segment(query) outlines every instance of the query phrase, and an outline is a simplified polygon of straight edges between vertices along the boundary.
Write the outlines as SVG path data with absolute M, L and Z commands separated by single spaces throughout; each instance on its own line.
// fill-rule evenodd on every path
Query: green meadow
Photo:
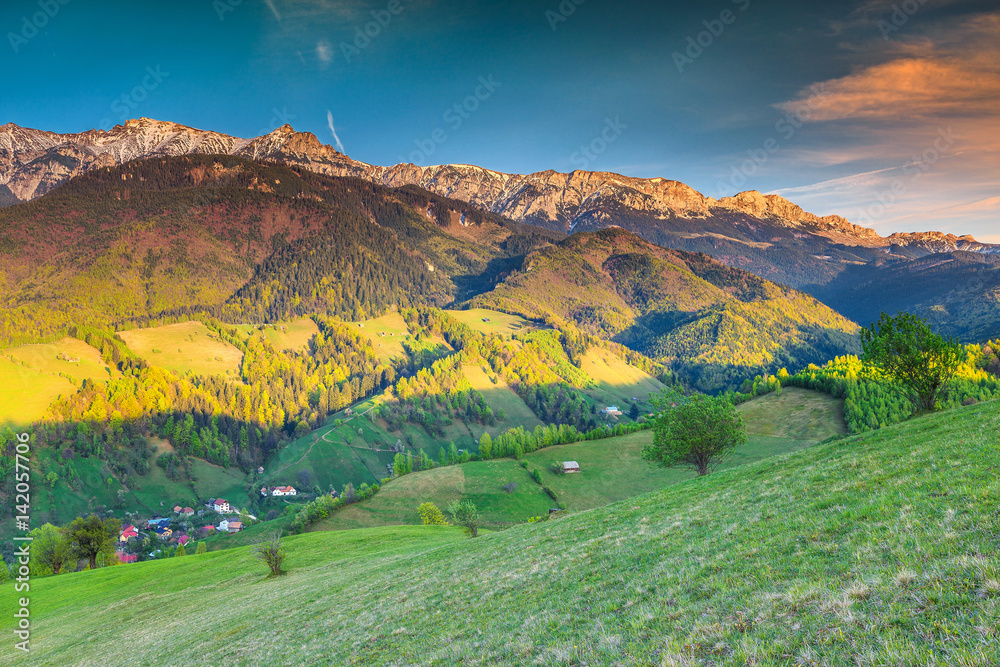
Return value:
M 305 349 L 311 339 L 319 330 L 312 318 L 305 317 L 294 321 L 262 325 L 250 325 L 246 324 L 230 325 L 247 336 L 257 331 L 261 331 L 271 344 L 278 350 L 300 350 Z
M 238 349 L 220 339 L 201 322 L 190 321 L 151 328 L 122 331 L 118 334 L 126 343 L 130 349 L 150 364 L 183 374 L 188 372 L 198 375 L 238 375 L 243 355 Z
M 1000 561 L 996 552 L 1000 404 L 992 402 L 929 416 L 681 482 L 607 506 L 466 539 L 454 528 L 394 526 L 355 531 L 315 532 L 287 539 L 287 574 L 273 578 L 242 548 L 31 580 L 33 653 L 21 656 L 8 641 L 0 645 L 0 661 L 13 665 L 238 664 L 365 665 L 743 665 L 946 665 L 986 667 L 1000 663 Z M 0 586 L 0 604 L 11 610 L 18 595 L 10 582 Z M 0 630 L 10 634 L 15 618 L 0 616 Z
M 487 335 L 504 334 L 508 335 L 529 329 L 544 328 L 519 316 L 511 315 L 497 311 L 479 308 L 473 308 L 466 310 L 447 310 L 447 314 L 456 320 L 465 324 L 474 330 Z

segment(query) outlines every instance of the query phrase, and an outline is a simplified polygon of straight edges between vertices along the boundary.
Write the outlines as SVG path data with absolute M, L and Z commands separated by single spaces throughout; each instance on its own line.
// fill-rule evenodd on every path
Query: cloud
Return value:
M 339 138 L 336 131 L 332 114 L 332 111 L 328 110 L 327 115 L 328 126 L 335 141 L 337 150 L 341 153 L 346 153 L 340 139 Z
M 281 20 L 281 16 L 274 4 L 273 0 L 265 0 L 265 2 L 275 17 L 280 23 Z
M 994 234 L 997 227 L 996 192 L 1000 177 L 1000 19 L 1000 11 L 936 23 L 922 31 L 915 24 L 889 42 L 875 37 L 852 46 L 853 57 L 868 61 L 846 75 L 812 84 L 792 99 L 775 105 L 778 110 L 798 116 L 807 126 L 795 140 L 805 142 L 775 157 L 775 166 L 816 169 L 814 182 L 778 190 L 779 195 L 792 196 L 798 205 L 818 213 L 838 213 L 855 222 L 876 227 L 880 232 L 934 229 L 985 236 Z M 875 14 L 888 3 L 877 0 L 864 3 L 858 12 Z M 943 135 L 954 137 L 943 143 Z
M 333 56 L 330 44 L 326 40 L 322 40 L 317 43 L 315 51 L 318 59 L 325 65 L 331 62 Z

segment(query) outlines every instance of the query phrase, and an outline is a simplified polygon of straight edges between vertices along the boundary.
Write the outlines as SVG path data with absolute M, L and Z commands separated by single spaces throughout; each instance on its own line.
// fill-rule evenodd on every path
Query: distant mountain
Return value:
M 638 179 L 609 173 L 576 171 L 569 174 L 545 171 L 527 175 L 507 174 L 470 165 L 416 166 L 408 163 L 383 168 L 353 160 L 307 133 L 297 133 L 288 124 L 255 139 L 243 139 L 140 117 L 110 130 L 61 135 L 8 124 L 0 127 L 0 206 L 33 199 L 67 180 L 92 169 L 144 158 L 190 154 L 227 154 L 260 161 L 273 161 L 326 175 L 356 177 L 392 187 L 413 185 L 445 197 L 461 200 L 500 216 L 563 233 L 621 227 L 661 246 L 709 254 L 724 263 L 822 297 L 828 303 L 840 293 L 827 285 L 859 285 L 872 281 L 872 274 L 928 256 L 961 252 L 1000 256 L 1000 245 L 983 244 L 970 237 L 935 232 L 882 235 L 837 216 L 815 216 L 779 196 L 750 191 L 717 200 L 703 195 L 683 183 L 660 178 Z M 874 294 L 879 312 L 901 310 L 909 300 Z M 935 272 L 938 290 L 962 279 L 947 269 Z M 983 330 L 1000 335 L 1000 311 L 985 316 Z M 940 323 L 945 330 L 957 334 L 963 329 L 945 317 Z M 966 300 L 981 299 L 989 295 L 972 290 L 964 292 Z
M 703 389 L 733 387 L 744 378 L 785 367 L 799 369 L 811 363 L 821 363 L 838 355 L 857 352 L 856 325 L 809 295 L 765 280 L 746 271 L 725 266 L 706 255 L 663 249 L 619 228 L 575 234 L 556 245 L 537 250 L 526 257 L 521 268 L 489 292 L 474 298 L 473 304 L 537 318 L 554 316 L 571 321 L 590 333 L 611 338 L 671 366 L 688 381 Z

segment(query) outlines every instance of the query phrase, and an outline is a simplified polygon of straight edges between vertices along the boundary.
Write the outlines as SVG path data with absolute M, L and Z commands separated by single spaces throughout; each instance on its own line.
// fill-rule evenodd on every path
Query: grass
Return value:
M 433 502 L 444 512 L 449 503 L 462 499 L 472 500 L 476 504 L 486 527 L 501 528 L 524 522 L 529 518 L 546 515 L 554 503 L 512 458 L 437 468 L 404 476 L 387 483 L 375 497 L 336 512 L 329 518 L 313 525 L 312 530 L 336 530 L 402 524 L 420 524 L 416 509 L 422 502 Z M 513 494 L 503 491 L 502 487 L 512 481 L 518 485 Z
M 721 667 L 752 665 L 946 665 L 986 667 L 1000 663 L 1000 561 L 996 553 L 1000 404 L 993 402 L 938 414 L 688 481 L 610 506 L 465 540 L 453 529 L 431 530 L 417 527 L 314 533 L 288 540 L 288 574 L 270 579 L 244 549 L 33 580 L 31 589 L 33 654 L 19 656 L 9 640 L 0 645 L 2 663 L 39 665 L 146 664 L 232 665 L 283 662 L 300 665 L 710 665 Z M 0 605 L 11 611 L 19 595 L 10 582 L 0 587 Z M 15 620 L 10 612 L 0 617 L 0 630 L 9 634 Z
M 329 424 L 287 445 L 266 464 L 262 480 L 269 486 L 285 485 L 300 486 L 299 473 L 304 470 L 310 471 L 313 484 L 325 490 L 331 486 L 341 491 L 349 481 L 357 485 L 363 482 L 371 484 L 386 476 L 385 464 L 392 461 L 393 453 L 373 451 L 377 449 L 386 449 L 398 439 L 364 418 L 358 417 L 350 420 L 340 426 Z
M 627 414 L 629 405 L 637 401 L 644 413 L 650 411 L 652 407 L 648 397 L 652 393 L 658 393 L 664 388 L 663 384 L 640 369 L 630 365 L 618 356 L 607 350 L 599 348 L 591 348 L 583 357 L 581 368 L 598 386 L 587 391 L 602 407 L 615 404 Z
M 412 339 L 409 329 L 401 314 L 396 311 L 390 311 L 381 317 L 351 324 L 357 327 L 359 332 L 369 338 L 381 362 L 392 365 L 396 361 L 408 358 L 402 344 L 403 339 Z
M 518 316 L 487 309 L 476 308 L 465 310 L 449 310 L 445 312 L 458 321 L 481 333 L 489 335 L 506 334 L 508 335 L 528 329 L 541 328 L 536 324 Z
M 23 363 L 35 370 L 45 374 L 58 376 L 63 375 L 78 381 L 85 379 L 98 381 L 110 379 L 118 371 L 113 371 L 101 358 L 98 351 L 84 342 L 74 338 L 64 338 L 53 343 L 43 344 L 25 345 L 5 350 L 4 354 L 12 357 L 15 362 Z M 69 357 L 74 361 L 60 360 L 60 354 Z
M 794 387 L 782 388 L 781 394 L 770 393 L 737 407 L 748 426 L 748 434 L 755 436 L 775 437 L 818 442 L 833 437 L 847 435 L 847 427 L 844 417 L 843 401 L 822 393 Z
M 45 374 L 33 368 L 12 361 L 6 357 L 0 357 L 0 426 L 25 426 L 41 419 L 45 416 L 50 405 L 61 395 L 68 395 L 76 391 L 76 387 L 66 378 Z
M 231 325 L 247 336 L 256 331 L 261 330 L 274 347 L 279 350 L 298 350 L 305 349 L 312 337 L 320 331 L 314 321 L 309 316 L 294 321 L 264 325 L 262 326 L 245 324 L 241 325 Z
M 238 374 L 243 355 L 238 349 L 220 339 L 200 322 L 192 321 L 150 328 L 118 332 L 131 350 L 151 364 L 179 373 L 192 373 L 196 375 L 215 375 Z
M 492 437 L 511 428 L 522 426 L 528 430 L 532 430 L 538 425 L 543 425 L 536 415 L 499 375 L 485 370 L 483 365 L 468 364 L 463 367 L 464 374 L 473 388 L 481 393 L 486 401 L 497 415 L 502 408 L 506 417 L 503 421 L 499 421 L 495 428 L 482 428 L 476 439 L 481 436 L 482 432 L 489 431 Z M 496 377 L 496 385 L 491 379 Z

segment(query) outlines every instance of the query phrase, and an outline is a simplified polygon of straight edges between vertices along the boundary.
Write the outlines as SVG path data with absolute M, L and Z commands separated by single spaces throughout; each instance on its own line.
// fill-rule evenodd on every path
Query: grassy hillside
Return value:
M 0 426 L 27 425 L 44 417 L 50 405 L 61 395 L 70 395 L 76 388 L 67 378 L 46 374 L 6 357 L 0 357 Z
M 482 308 L 474 308 L 466 310 L 448 310 L 447 313 L 456 320 L 483 334 L 511 334 L 540 326 L 519 316 Z
M 587 510 L 660 489 L 693 478 L 694 472 L 682 469 L 663 469 L 650 464 L 641 457 L 642 448 L 654 437 L 650 430 L 624 436 L 544 448 L 525 456 L 527 470 L 511 459 L 469 463 L 417 472 L 389 481 L 378 495 L 336 513 L 312 529 L 321 530 L 420 523 L 415 509 L 421 502 L 433 502 L 443 509 L 449 503 L 462 497 L 473 498 L 490 526 L 497 527 L 523 523 L 528 517 L 546 514 L 557 502 L 541 492 L 541 487 L 530 478 L 528 471 L 537 469 L 542 477 L 542 483 L 555 491 L 558 501 L 566 504 L 568 511 Z M 739 406 L 748 426 L 748 443 L 736 451 L 722 467 L 726 469 L 806 448 L 831 437 L 845 433 L 841 402 L 823 394 L 794 388 L 781 396 L 768 395 Z M 581 473 L 562 475 L 551 472 L 548 465 L 574 459 L 581 464 Z M 519 488 L 512 496 L 501 488 L 509 482 L 516 482 Z
M 309 316 L 290 322 L 282 322 L 265 325 L 233 325 L 238 330 L 249 336 L 255 330 L 261 330 L 274 347 L 279 350 L 297 350 L 305 348 L 310 340 L 319 330 L 315 322 Z
M 803 665 L 993 665 L 1000 659 L 1000 563 L 996 550 L 1000 408 L 996 402 L 924 417 L 893 427 L 689 481 L 606 508 L 490 534 L 473 541 L 451 540 L 454 533 L 416 528 L 314 533 L 288 540 L 290 573 L 271 579 L 242 551 L 227 551 L 32 581 L 34 665 L 119 664 L 241 664 L 278 659 L 297 664 L 444 664 Z M 9 664 L 30 664 L 6 642 L 0 654 Z M 5 609 L 13 609 L 15 593 L 10 582 L 0 589 Z M 11 629 L 14 619 L 6 614 L 0 628 Z
M 331 517 L 313 525 L 311 531 L 336 530 L 403 524 L 420 525 L 417 506 L 424 502 L 433 502 L 444 511 L 451 502 L 463 499 L 473 500 L 480 512 L 485 526 L 489 528 L 502 528 L 526 522 L 530 517 L 544 516 L 556 504 L 529 476 L 527 471 L 510 458 L 488 461 L 480 461 L 433 469 L 404 476 L 386 484 L 378 494 L 370 499 L 335 512 Z M 512 493 L 505 492 L 502 487 L 510 482 L 517 483 L 517 489 Z
M 118 334 L 127 344 L 130 349 L 150 364 L 179 373 L 192 373 L 196 375 L 238 375 L 242 356 L 240 351 L 214 334 L 201 322 L 191 321 L 150 328 L 122 331 Z

